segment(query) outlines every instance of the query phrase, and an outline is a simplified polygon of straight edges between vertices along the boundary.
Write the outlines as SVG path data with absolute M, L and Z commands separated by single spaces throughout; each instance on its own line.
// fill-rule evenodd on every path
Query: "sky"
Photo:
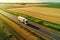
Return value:
M 0 2 L 5 2 L 10 3 L 8 2 L 13 3 L 36 3 L 47 2 L 60 2 L 60 0 L 0 0 Z

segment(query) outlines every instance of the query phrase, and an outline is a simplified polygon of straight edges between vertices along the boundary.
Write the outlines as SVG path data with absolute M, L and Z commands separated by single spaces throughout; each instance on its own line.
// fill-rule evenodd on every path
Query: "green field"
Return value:
M 60 4 L 48 4 L 46 5 L 41 6 L 39 7 L 43 7 L 54 8 L 60 8 Z
M 27 14 L 20 13 L 13 11 L 12 11 L 5 9 L 1 9 L 3 10 L 14 15 L 18 16 L 22 16 L 28 19 L 29 20 L 30 20 L 39 24 L 43 25 L 47 27 L 55 30 L 60 31 L 60 24 L 58 24 L 51 22 L 45 20 L 39 19 L 31 16 L 25 15 Z

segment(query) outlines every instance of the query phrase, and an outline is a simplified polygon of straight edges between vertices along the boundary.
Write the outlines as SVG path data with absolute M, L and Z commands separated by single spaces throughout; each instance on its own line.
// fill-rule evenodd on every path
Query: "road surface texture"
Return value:
M 25 27 L 29 27 L 31 24 L 31 26 L 34 26 L 32 27 L 30 27 L 32 29 L 36 31 L 37 32 L 42 34 L 48 38 L 50 38 L 52 40 L 59 40 L 60 39 L 60 35 L 50 32 L 41 28 L 39 29 L 38 27 L 30 23 L 28 26 Z M 13 20 L 17 23 L 21 25 L 22 23 L 19 22 L 16 16 L 12 15 L 13 14 L 8 14 L 8 13 L 1 10 L 0 9 L 0 13 L 4 15 Z M 38 28 L 38 30 L 35 28 L 33 28 L 36 27 Z
M 11 10 L 25 14 L 30 16 L 34 16 L 33 17 L 45 20 L 56 23 L 60 24 L 60 9 L 51 8 L 39 7 L 28 7 L 24 8 L 13 8 L 8 10 Z

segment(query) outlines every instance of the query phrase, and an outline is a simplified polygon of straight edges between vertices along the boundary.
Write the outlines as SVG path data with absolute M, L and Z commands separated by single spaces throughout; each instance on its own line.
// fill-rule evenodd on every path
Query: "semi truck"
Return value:
M 18 16 L 18 20 L 23 23 L 26 24 L 28 24 L 28 20 L 25 18 L 21 16 Z

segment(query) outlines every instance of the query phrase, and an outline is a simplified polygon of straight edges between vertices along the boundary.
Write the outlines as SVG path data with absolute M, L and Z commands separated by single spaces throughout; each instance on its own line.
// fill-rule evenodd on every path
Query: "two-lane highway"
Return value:
M 25 25 L 26 26 L 31 29 L 32 29 L 37 32 L 44 35 L 46 37 L 51 39 L 52 40 L 59 40 L 60 39 L 60 35 L 47 31 L 49 30 L 46 31 L 45 29 L 39 28 L 37 26 L 30 23 L 29 25 Z M 6 12 L 5 12 L 1 10 L 0 9 L 0 13 L 6 16 L 15 22 L 21 25 L 21 24 L 23 24 L 19 22 L 17 18 L 17 16 L 15 16 Z M 24 24 L 22 25 L 23 27 L 24 25 Z M 38 28 L 38 30 L 35 29 Z M 35 28 L 34 29 L 34 27 L 35 27 Z

